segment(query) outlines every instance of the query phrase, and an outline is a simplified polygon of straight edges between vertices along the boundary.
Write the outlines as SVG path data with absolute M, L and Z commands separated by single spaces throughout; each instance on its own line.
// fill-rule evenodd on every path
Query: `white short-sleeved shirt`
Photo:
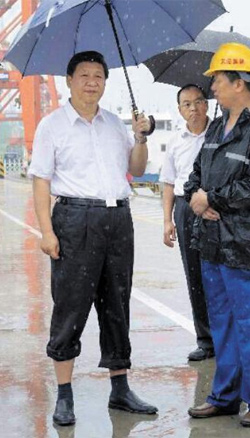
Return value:
M 205 130 L 201 134 L 197 135 L 190 132 L 187 126 L 176 132 L 169 140 L 166 147 L 166 151 L 163 164 L 161 171 L 159 181 L 174 185 L 174 194 L 177 196 L 183 196 L 184 192 L 183 187 L 193 169 L 193 163 L 199 152 L 204 141 L 206 132 L 211 121 L 209 120 Z
M 42 119 L 37 128 L 34 140 L 31 165 L 28 172 L 30 176 L 36 176 L 51 181 L 51 194 L 57 196 L 108 199 L 122 199 L 127 197 L 131 192 L 126 176 L 128 170 L 131 151 L 134 145 L 134 141 L 131 134 L 129 134 L 124 123 L 115 115 L 110 112 L 100 108 L 91 123 L 79 115 L 68 100 L 66 104 Z

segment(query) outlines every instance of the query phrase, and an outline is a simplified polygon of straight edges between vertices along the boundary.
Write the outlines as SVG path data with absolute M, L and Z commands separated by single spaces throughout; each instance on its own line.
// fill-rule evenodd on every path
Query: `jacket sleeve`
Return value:
M 202 149 L 201 149 L 195 161 L 194 160 L 193 170 L 189 176 L 189 177 L 188 181 L 184 184 L 184 197 L 187 202 L 191 202 L 190 201 L 192 197 L 193 193 L 197 192 L 198 190 L 201 186 L 201 153 Z
M 242 180 L 234 180 L 232 183 L 220 188 L 214 189 L 207 192 L 207 197 L 209 205 L 213 208 L 218 211 L 228 211 L 231 209 L 246 209 L 250 208 L 250 168 L 249 166 L 247 172 Z

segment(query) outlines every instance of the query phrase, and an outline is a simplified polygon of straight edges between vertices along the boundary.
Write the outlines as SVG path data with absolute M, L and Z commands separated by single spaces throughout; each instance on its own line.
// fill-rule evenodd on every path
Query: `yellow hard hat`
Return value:
M 250 72 L 250 48 L 245 45 L 233 42 L 229 42 L 220 46 L 216 53 L 213 56 L 210 63 L 210 68 L 203 74 L 206 76 L 213 76 L 215 72 L 222 71 Z

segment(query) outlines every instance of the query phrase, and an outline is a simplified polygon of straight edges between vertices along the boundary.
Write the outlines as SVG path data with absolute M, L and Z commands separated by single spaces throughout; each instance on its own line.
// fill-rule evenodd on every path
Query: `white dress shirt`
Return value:
M 130 154 L 134 145 L 134 141 L 131 134 L 129 134 L 124 123 L 115 115 L 110 112 L 100 108 L 91 123 L 79 115 L 68 100 L 66 104 L 42 119 L 38 126 L 35 134 L 31 164 L 28 172 L 30 176 L 35 176 L 51 181 L 51 194 L 55 196 L 62 196 L 88 198 L 97 198 L 105 200 L 125 198 L 132 192 L 125 175 L 128 171 Z
M 206 132 L 211 121 L 209 120 L 205 130 L 201 134 L 197 135 L 190 132 L 187 126 L 176 132 L 169 140 L 166 147 L 166 151 L 163 164 L 161 171 L 159 181 L 170 184 L 174 186 L 174 194 L 177 196 L 183 196 L 184 194 L 183 186 L 193 169 L 193 164 L 204 142 Z

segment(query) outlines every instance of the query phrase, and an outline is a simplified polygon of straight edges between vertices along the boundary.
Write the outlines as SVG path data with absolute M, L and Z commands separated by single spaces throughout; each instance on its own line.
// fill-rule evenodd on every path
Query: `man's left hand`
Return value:
M 190 205 L 192 209 L 196 215 L 201 216 L 209 206 L 207 199 L 207 194 L 204 190 L 200 189 L 195 193 L 193 194 L 191 200 Z
M 216 221 L 220 220 L 220 214 L 215 210 L 211 207 L 208 207 L 202 215 L 202 218 L 207 220 Z

